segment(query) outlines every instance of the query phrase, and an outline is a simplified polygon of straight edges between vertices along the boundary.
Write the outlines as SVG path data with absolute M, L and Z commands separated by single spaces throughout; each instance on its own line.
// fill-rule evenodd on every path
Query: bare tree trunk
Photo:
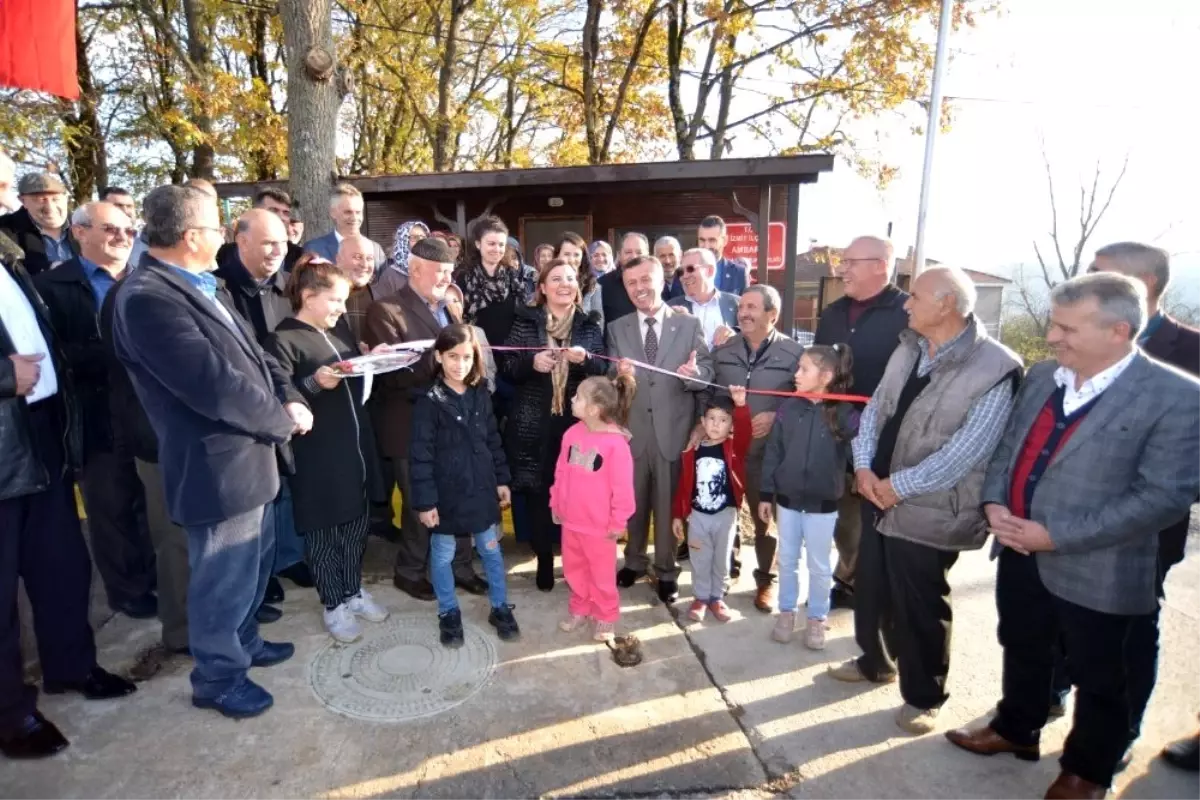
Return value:
M 681 94 L 682 72 L 687 25 L 688 0 L 667 0 L 668 22 L 667 53 L 668 81 L 668 100 L 671 111 L 679 159 L 686 161 L 694 160 L 694 137 L 689 135 L 689 119 L 682 102 Z
M 194 77 L 202 82 L 202 87 L 206 92 L 211 89 L 208 79 L 211 56 L 211 42 L 198 4 L 199 0 L 183 0 L 187 37 L 186 46 L 188 58 L 198 74 Z M 193 146 L 191 176 L 210 180 L 214 177 L 215 155 L 212 143 L 213 121 L 205 109 L 205 104 L 201 102 L 194 105 L 194 115 L 195 123 L 200 133 L 200 140 Z
M 80 97 L 76 104 L 66 104 L 62 116 L 68 130 L 65 140 L 69 173 L 68 178 L 72 191 L 74 204 L 81 204 L 90 201 L 98 188 L 102 188 L 108 181 L 104 134 L 100 124 L 98 114 L 99 98 L 90 68 L 85 43 L 77 22 L 76 31 L 77 65 L 77 78 L 80 89 Z
M 600 47 L 600 20 L 602 9 L 602 0 L 588 0 L 582 39 L 582 83 L 586 142 L 588 147 L 590 164 L 602 164 L 599 124 L 600 111 L 597 98 L 595 69 Z
M 287 89 L 289 182 L 292 195 L 307 212 L 306 237 L 311 238 L 325 234 L 333 227 L 328 216 L 315 212 L 326 206 L 331 182 L 335 175 L 337 113 L 340 103 L 333 69 L 320 80 L 314 79 L 306 65 L 306 57 L 315 47 L 323 52 L 331 63 L 334 59 L 331 12 L 331 0 L 281 0 L 279 8 L 283 26 L 288 78 Z
M 442 45 L 442 59 L 439 67 L 438 88 L 438 108 L 435 123 L 433 145 L 433 168 L 435 172 L 445 171 L 451 167 L 450 138 L 451 134 L 450 106 L 454 74 L 457 63 L 458 35 L 464 13 L 473 4 L 474 0 L 450 0 L 450 15 Z
M 713 130 L 712 145 L 710 151 L 710 160 L 720 160 L 726 152 L 726 139 L 729 128 L 729 116 L 732 100 L 732 94 L 735 81 L 734 68 L 728 65 L 720 75 L 718 116 L 716 125 Z M 730 34 L 727 38 L 725 44 L 729 52 L 735 52 L 737 34 Z

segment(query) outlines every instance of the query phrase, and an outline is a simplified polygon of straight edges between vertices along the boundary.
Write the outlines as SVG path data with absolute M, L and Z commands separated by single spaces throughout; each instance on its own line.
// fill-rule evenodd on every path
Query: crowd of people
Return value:
M 947 732 L 950 742 L 973 752 L 1039 758 L 1038 735 L 1075 686 L 1075 722 L 1048 797 L 1102 797 L 1127 758 L 1155 681 L 1159 608 L 1166 571 L 1182 558 L 1188 515 L 1200 489 L 1200 334 L 1165 315 L 1159 305 L 1171 273 L 1165 252 L 1133 242 L 1100 248 L 1089 272 L 1054 289 L 1048 341 L 1055 358 L 1027 369 L 975 316 L 975 284 L 959 268 L 924 270 L 905 292 L 892 282 L 894 254 L 887 239 L 859 236 L 842 253 L 843 297 L 825 308 L 810 347 L 778 330 L 781 296 L 725 256 L 725 221 L 714 215 L 698 221 L 696 249 L 630 232 L 613 246 L 571 234 L 532 249 L 533 265 L 499 217 L 478 217 L 464 238 L 415 220 L 399 226 L 389 252 L 363 235 L 363 196 L 350 184 L 331 190 L 332 233 L 304 243 L 299 210 L 283 191 L 260 191 L 227 238 L 211 183 L 156 187 L 137 205 L 117 188 L 69 213 L 65 187 L 53 174 L 29 173 L 17 184 L 21 209 L 0 218 L 0 548 L 0 590 L 10 607 L 0 638 L 0 750 L 12 758 L 47 756 L 68 745 L 23 678 L 15 609 L 18 578 L 24 581 L 33 608 L 45 692 L 77 691 L 94 700 L 132 694 L 135 685 L 99 667 L 87 612 L 92 568 L 73 497 L 80 485 L 96 564 L 114 611 L 161 620 L 163 647 L 194 659 L 192 704 L 236 718 L 264 713 L 274 700 L 248 673 L 290 659 L 294 646 L 262 639 L 289 582 L 316 590 L 328 634 L 347 643 L 390 614 L 361 584 L 362 559 L 370 534 L 396 543 L 395 587 L 435 606 L 442 645 L 464 643 L 457 589 L 489 597 L 488 621 L 503 642 L 521 637 L 508 596 L 499 525 L 504 507 L 537 559 L 536 588 L 554 592 L 559 551 L 568 593 L 560 629 L 610 640 L 619 626 L 620 592 L 648 577 L 663 603 L 678 601 L 681 561 L 692 567 L 691 621 L 731 619 L 725 596 L 742 568 L 741 533 L 754 542 L 755 609 L 775 616 L 763 635 L 821 650 L 831 608 L 852 608 L 861 657 L 829 667 L 832 678 L 865 686 L 899 681 L 898 726 L 914 735 L 931 731 L 948 696 L 952 607 L 948 574 L 960 553 L 993 544 L 1004 671 L 1001 702 L 987 727 Z M 366 376 L 345 370 L 345 362 L 401 343 L 434 342 L 410 368 Z M 1196 739 L 1167 752 L 1171 761 L 1195 769 Z M 739 531 L 743 502 L 753 525 Z M 402 497 L 399 527 L 390 500 Z

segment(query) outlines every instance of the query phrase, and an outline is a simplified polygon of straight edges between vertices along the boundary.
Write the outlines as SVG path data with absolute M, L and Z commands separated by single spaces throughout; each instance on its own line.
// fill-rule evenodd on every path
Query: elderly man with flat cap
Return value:
M 58 177 L 48 172 L 40 172 L 24 175 L 18 183 L 18 198 L 23 208 L 0 218 L 0 231 L 5 232 L 24 252 L 23 262 L 27 272 L 33 276 L 76 257 L 80 251 L 71 234 L 68 217 L 68 200 L 66 187 Z

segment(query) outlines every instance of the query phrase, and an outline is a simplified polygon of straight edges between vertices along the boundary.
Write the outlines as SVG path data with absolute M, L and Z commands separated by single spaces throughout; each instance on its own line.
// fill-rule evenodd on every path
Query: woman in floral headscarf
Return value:
M 388 268 L 381 270 L 375 286 L 375 297 L 389 297 L 408 283 L 408 261 L 412 245 L 430 234 L 429 227 L 418 219 L 401 224 L 395 233 L 389 261 Z

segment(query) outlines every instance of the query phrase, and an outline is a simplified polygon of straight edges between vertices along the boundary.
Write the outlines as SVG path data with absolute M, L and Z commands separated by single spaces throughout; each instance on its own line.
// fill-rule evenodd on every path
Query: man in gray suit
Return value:
M 684 253 L 681 259 L 682 286 L 684 295 L 670 300 L 670 305 L 697 317 L 703 329 L 705 342 L 710 349 L 715 349 L 737 333 L 738 295 L 722 292 L 716 288 L 716 260 L 711 251 L 703 248 L 694 248 Z
M 351 236 L 360 236 L 364 218 L 364 200 L 360 191 L 355 187 L 346 183 L 335 185 L 330 198 L 330 215 L 335 225 L 334 231 L 312 240 L 304 245 L 304 250 L 315 253 L 332 263 L 336 263 L 338 250 L 342 239 Z M 388 258 L 378 243 L 369 240 L 374 250 L 376 270 L 382 269 Z
M 1146 288 L 1124 275 L 1100 273 L 1072 279 L 1053 290 L 1051 326 L 1047 338 L 1056 358 L 1032 367 L 1020 392 L 1006 431 L 990 463 L 982 493 L 983 506 L 1000 555 L 996 591 L 999 620 L 998 637 L 1004 649 L 1003 697 L 988 727 L 947 732 L 947 738 L 959 747 L 984 755 L 1007 752 L 1029 761 L 1040 757 L 1039 737 L 1049 715 L 1054 643 L 1061 633 L 1069 653 L 1071 680 L 1078 687 L 1074 722 L 1060 758 L 1061 771 L 1046 798 L 1103 798 L 1129 742 L 1130 708 L 1123 645 L 1131 630 L 1156 609 L 1157 533 L 1187 512 L 1200 487 L 1200 382 L 1146 357 L 1134 344 L 1146 320 Z
M 670 604 L 678 595 L 674 537 L 671 527 L 671 504 L 679 473 L 679 460 L 697 418 L 695 394 L 707 388 L 701 381 L 712 381 L 713 367 L 698 319 L 672 311 L 662 300 L 664 273 L 661 262 L 651 256 L 638 256 L 623 266 L 622 283 L 637 312 L 618 319 L 608 327 L 607 348 L 609 355 L 620 359 L 616 374 L 634 376 L 638 383 L 629 418 L 634 469 L 636 510 L 629 522 L 625 562 L 617 577 L 619 586 L 629 588 L 646 572 L 650 516 L 654 517 L 655 570 L 659 598 Z M 674 372 L 683 379 L 645 370 L 635 371 L 634 360 Z

